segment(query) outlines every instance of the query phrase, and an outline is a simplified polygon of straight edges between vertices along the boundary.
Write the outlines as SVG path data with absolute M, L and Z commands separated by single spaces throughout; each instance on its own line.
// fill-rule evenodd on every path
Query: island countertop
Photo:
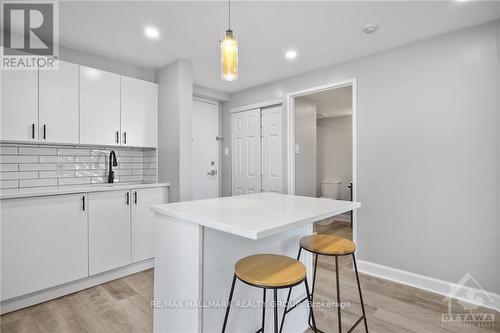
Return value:
M 360 203 L 356 202 L 316 198 L 274 193 L 257 193 L 251 194 L 219 198 L 172 203 L 152 206 L 152 210 L 158 214 L 164 215 L 183 220 L 232 234 L 255 240 L 270 236 L 295 228 L 299 227 L 361 207 Z

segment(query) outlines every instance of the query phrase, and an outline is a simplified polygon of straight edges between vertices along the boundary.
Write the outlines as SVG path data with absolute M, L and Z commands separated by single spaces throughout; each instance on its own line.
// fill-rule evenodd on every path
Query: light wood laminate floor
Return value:
M 41 304 L 4 315 L 0 317 L 2 333 L 15 332 L 45 332 L 49 333 L 68 332 L 152 332 L 153 313 L 150 303 L 153 297 L 153 270 L 148 270 Z M 453 332 L 475 332 L 479 333 L 500 332 L 500 313 L 480 308 L 473 311 L 480 313 L 495 313 L 496 321 L 494 328 L 464 327 L 441 327 L 441 315 L 447 312 L 448 306 L 442 296 L 388 281 L 360 274 L 367 313 L 370 332 L 377 333 L 396 333 L 413 332 L 417 333 L 436 332 L 448 333 Z M 351 302 L 352 306 L 343 310 L 344 333 L 357 319 L 361 310 L 350 257 L 340 257 L 341 296 L 343 301 Z M 335 290 L 333 266 L 335 260 L 331 257 L 320 257 L 315 300 L 335 299 Z M 315 312 L 319 328 L 327 332 L 337 332 L 336 309 L 317 309 Z M 326 226 L 318 226 L 318 233 L 334 233 L 339 236 L 351 238 L 351 229 L 347 223 L 335 222 Z M 360 324 L 354 332 L 364 332 L 364 327 Z M 460 305 L 455 302 L 454 307 L 460 309 Z

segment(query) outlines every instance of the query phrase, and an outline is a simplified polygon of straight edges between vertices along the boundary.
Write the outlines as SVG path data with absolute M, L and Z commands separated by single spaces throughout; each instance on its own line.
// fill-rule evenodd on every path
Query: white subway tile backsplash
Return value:
M 0 147 L 0 155 L 17 155 L 18 153 L 18 147 L 14 147 L 6 146 L 4 147 Z
M 1 181 L 0 182 L 0 189 L 18 188 L 18 180 L 3 180 Z
M 23 188 L 26 187 L 31 187 L 50 186 L 56 186 L 57 184 L 57 179 L 31 179 L 29 180 L 20 180 L 19 183 L 19 187 Z
M 3 180 L 26 179 L 34 179 L 38 178 L 38 172 L 0 172 L 0 179 Z
M 18 164 L 0 164 L 0 171 L 18 171 Z
M 56 148 L 52 148 L 26 147 L 20 147 L 19 150 L 19 155 L 57 155 L 57 150 Z
M 38 156 L 0 156 L 0 163 L 37 163 L 38 161 Z
M 85 184 L 89 184 L 90 182 L 90 177 L 82 177 L 78 178 L 74 177 L 76 178 L 59 178 L 58 181 L 58 185 L 70 185 Z
M 58 155 L 62 155 L 79 156 L 90 156 L 90 149 L 75 149 L 59 148 L 58 151 Z
M 19 171 L 45 171 L 56 170 L 56 164 L 19 164 Z
M 109 154 L 111 150 L 116 151 L 118 166 L 114 168 L 116 182 L 133 182 L 140 181 L 155 182 L 157 177 L 156 149 L 145 148 L 113 147 L 86 147 L 28 144 L 0 143 L 0 188 L 10 188 L 101 183 L 106 183 L 109 164 Z
M 75 176 L 75 172 L 73 171 L 65 171 L 59 174 L 55 171 L 42 171 L 44 172 L 39 172 L 39 178 L 62 178 L 73 177 Z
M 39 156 L 39 163 L 68 163 L 75 162 L 75 157 L 71 156 Z

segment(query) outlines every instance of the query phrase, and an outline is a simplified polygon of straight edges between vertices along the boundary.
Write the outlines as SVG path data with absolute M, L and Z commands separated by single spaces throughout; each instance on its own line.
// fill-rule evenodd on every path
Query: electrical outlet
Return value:
M 64 172 L 64 164 L 62 162 L 58 162 L 56 165 L 56 176 L 61 177 L 63 176 Z

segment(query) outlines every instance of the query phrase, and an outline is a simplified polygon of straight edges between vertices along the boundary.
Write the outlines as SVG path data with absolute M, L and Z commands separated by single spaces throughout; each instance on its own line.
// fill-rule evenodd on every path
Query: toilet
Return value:
M 323 198 L 336 200 L 341 198 L 341 181 L 337 179 L 325 179 L 320 181 L 320 197 Z M 319 225 L 326 225 L 331 223 L 334 219 L 331 217 L 318 222 Z
M 320 182 L 320 194 L 321 198 L 338 199 L 340 199 L 341 195 L 341 181 L 337 179 L 325 179 L 321 181 Z

